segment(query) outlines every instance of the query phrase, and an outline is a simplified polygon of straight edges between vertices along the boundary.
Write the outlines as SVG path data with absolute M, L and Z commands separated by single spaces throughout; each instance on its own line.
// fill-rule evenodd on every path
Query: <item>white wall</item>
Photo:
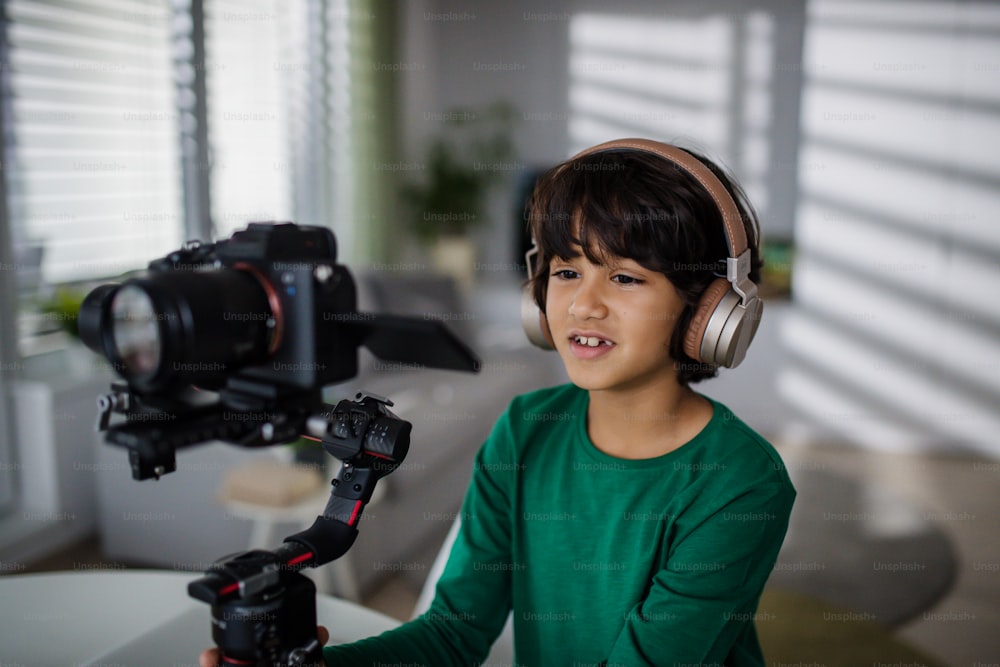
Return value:
M 807 437 L 835 437 L 879 449 L 955 451 L 969 449 L 1000 458 L 1000 316 L 995 297 L 1000 287 L 1000 229 L 995 212 L 1000 208 L 1000 6 L 991 3 L 925 2 L 811 2 L 807 24 L 799 181 L 801 185 L 796 230 L 798 253 L 793 286 L 797 307 L 783 334 L 790 361 L 779 380 L 782 395 L 793 405 Z
M 540 5 L 529 0 L 496 3 L 425 0 L 408 4 L 402 23 L 401 63 L 413 66 L 400 80 L 404 148 L 412 156 L 435 126 L 433 115 L 455 104 L 510 99 L 523 113 L 516 139 L 525 165 L 550 164 L 604 131 L 693 138 L 728 163 L 747 186 L 762 215 L 764 235 L 793 235 L 798 244 L 793 310 L 787 314 L 773 371 L 781 390 L 767 388 L 776 410 L 803 437 L 841 439 L 876 448 L 954 450 L 961 447 L 1000 457 L 1000 445 L 989 437 L 1000 424 L 1000 313 L 992 297 L 1000 286 L 1000 229 L 995 220 L 1000 189 L 999 10 L 995 3 L 943 1 L 692 3 L 559 1 Z M 648 45 L 659 66 L 646 75 L 649 96 L 661 104 L 651 111 L 636 108 L 637 45 Z M 487 233 L 481 244 L 485 262 L 509 262 L 513 230 L 504 224 Z M 581 40 L 594 45 L 621 24 L 627 26 L 624 38 L 574 65 L 572 53 Z M 588 102 L 587 82 L 606 78 L 607 106 Z M 691 48 L 671 51 L 681 40 L 678 27 L 697 35 Z M 592 33 L 577 19 L 581 13 L 591 15 Z M 509 211 L 499 206 L 497 220 L 509 220 Z
M 402 145 L 407 159 L 418 160 L 423 143 L 441 128 L 440 113 L 456 105 L 478 105 L 504 98 L 521 111 L 516 136 L 520 164 L 527 168 L 551 166 L 582 147 L 613 138 L 636 135 L 683 141 L 723 161 L 739 176 L 761 212 L 764 230 L 777 236 L 791 235 L 795 190 L 800 38 L 803 13 L 798 4 L 766 0 L 749 3 L 717 1 L 678 5 L 639 0 L 610 3 L 570 0 L 543 3 L 521 0 L 500 3 L 424 0 L 406 4 L 400 17 L 401 50 L 398 56 Z M 501 222 L 479 239 L 484 263 L 511 263 L 514 234 L 510 201 L 494 201 L 494 218 Z
M 550 166 L 586 146 L 617 137 L 645 136 L 683 142 L 727 163 L 747 189 L 758 210 L 765 235 L 791 237 L 795 207 L 803 10 L 798 4 L 775 1 L 676 3 L 629 0 L 614 3 L 567 0 L 542 4 L 529 0 L 498 3 L 425 0 L 408 4 L 400 19 L 401 47 L 399 58 L 401 137 L 407 159 L 418 161 L 422 143 L 440 129 L 440 112 L 456 105 L 478 105 L 502 98 L 515 104 L 520 112 L 516 135 L 520 163 L 526 168 Z M 726 403 L 753 426 L 770 435 L 780 431 L 785 413 L 777 396 L 776 379 L 784 353 L 779 342 L 784 307 L 770 307 L 747 364 L 697 388 Z M 512 253 L 517 232 L 509 202 L 495 201 L 494 220 L 501 222 L 480 236 L 480 260 L 484 266 L 505 266 L 523 261 Z
M 457 0 L 428 0 L 405 3 L 400 28 L 401 48 L 399 56 L 400 67 L 406 68 L 399 78 L 399 115 L 402 149 L 408 160 L 418 161 L 426 141 L 442 130 L 442 113 L 457 106 L 478 107 L 501 99 L 515 104 L 519 114 L 516 130 L 517 164 L 528 167 L 547 166 L 564 157 L 567 151 L 566 100 L 567 74 L 564 59 L 567 39 L 565 21 L 525 22 L 522 13 L 537 10 L 529 0 L 495 3 L 464 3 Z M 499 193 L 491 200 L 490 217 L 497 223 L 479 232 L 480 264 L 484 266 L 503 266 L 524 261 L 515 256 L 516 231 L 510 193 Z M 512 189 L 522 171 L 511 170 L 509 183 Z

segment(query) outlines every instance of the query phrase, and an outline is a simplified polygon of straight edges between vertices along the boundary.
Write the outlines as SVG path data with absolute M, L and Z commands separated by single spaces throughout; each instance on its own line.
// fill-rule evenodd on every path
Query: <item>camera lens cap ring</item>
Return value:
M 272 356 L 279 348 L 283 337 L 284 327 L 284 318 L 279 295 L 273 285 L 263 273 L 253 265 L 243 262 L 238 262 L 232 267 L 236 270 L 244 271 L 250 274 L 258 281 L 265 293 L 275 324 L 268 347 L 268 354 Z

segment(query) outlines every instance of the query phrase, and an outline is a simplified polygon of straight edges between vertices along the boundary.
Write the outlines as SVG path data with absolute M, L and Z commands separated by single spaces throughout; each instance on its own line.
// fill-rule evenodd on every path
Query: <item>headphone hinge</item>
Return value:
M 744 306 L 751 300 L 757 298 L 758 290 L 757 285 L 749 279 L 751 264 L 751 252 L 749 248 L 735 258 L 731 257 L 726 258 L 727 279 L 733 286 L 734 291 L 741 297 L 741 302 Z
M 751 265 L 751 255 L 749 247 L 737 257 L 726 257 L 727 280 L 734 284 L 744 281 L 749 276 Z
M 747 278 L 739 282 L 733 284 L 733 289 L 741 298 L 741 305 L 745 306 L 752 301 L 758 299 L 758 289 L 757 285 Z
M 539 249 L 533 235 L 532 235 L 531 240 L 532 246 L 525 254 L 525 259 L 528 277 L 529 282 L 534 278 L 535 270 L 535 259 L 539 252 Z

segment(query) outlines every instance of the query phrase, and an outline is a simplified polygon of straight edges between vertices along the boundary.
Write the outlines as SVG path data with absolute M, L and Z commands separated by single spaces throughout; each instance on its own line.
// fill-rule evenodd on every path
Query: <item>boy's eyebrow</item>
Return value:
M 649 270 L 637 261 L 627 257 L 621 257 L 614 255 L 605 254 L 604 258 L 610 261 L 599 261 L 595 265 L 605 268 L 611 271 L 620 270 L 626 270 L 634 272 L 648 272 Z M 582 252 L 577 252 L 571 256 L 565 257 L 555 254 L 548 264 L 554 264 L 558 262 L 571 262 L 579 259 L 584 256 Z
M 573 258 L 565 258 L 556 256 L 558 257 L 553 257 L 551 261 L 549 261 L 548 266 L 549 268 L 561 266 L 573 265 L 575 260 L 579 258 L 580 256 Z
M 625 270 L 634 273 L 648 273 L 650 270 L 645 267 L 637 261 L 630 258 L 616 258 L 613 262 L 606 264 L 607 269 L 611 271 Z
M 553 254 L 551 261 L 568 261 L 580 258 L 583 254 L 582 251 L 578 251 L 570 255 L 566 256 L 559 254 Z

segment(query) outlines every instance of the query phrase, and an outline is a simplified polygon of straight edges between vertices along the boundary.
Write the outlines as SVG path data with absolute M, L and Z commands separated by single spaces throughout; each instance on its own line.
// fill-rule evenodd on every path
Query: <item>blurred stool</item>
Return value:
M 250 520 L 252 524 L 249 548 L 268 550 L 275 549 L 286 535 L 277 535 L 277 527 L 282 524 L 293 524 L 297 527 L 288 534 L 310 527 L 318 516 L 322 514 L 330 495 L 329 481 L 317 466 L 296 464 L 278 460 L 255 459 L 229 470 L 224 477 L 217 498 L 230 514 Z M 318 568 L 308 568 L 304 571 L 316 584 L 319 593 L 331 594 L 330 576 L 337 595 L 354 602 L 361 602 L 351 551 L 334 561 Z M 377 487 L 368 508 L 375 503 L 380 495 Z

